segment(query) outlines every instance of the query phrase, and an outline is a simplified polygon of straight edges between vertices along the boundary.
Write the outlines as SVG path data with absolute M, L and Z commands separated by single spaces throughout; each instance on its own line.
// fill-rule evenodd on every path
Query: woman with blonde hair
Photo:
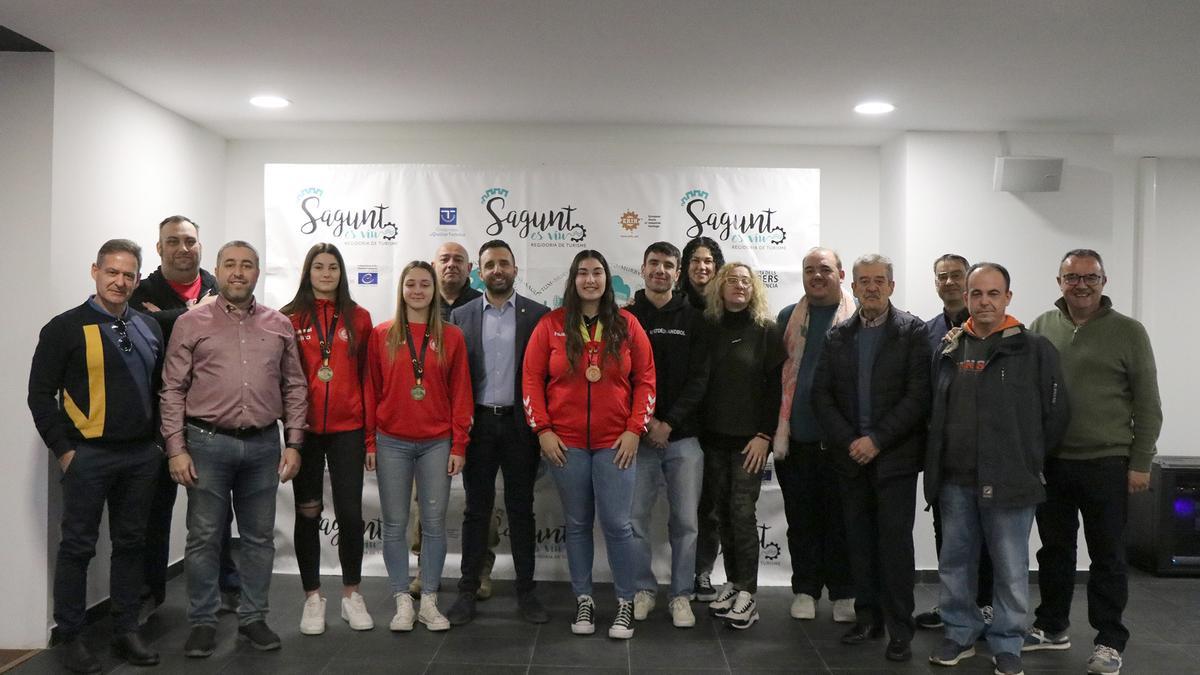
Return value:
M 703 428 L 700 439 L 705 457 L 701 505 L 701 528 L 716 526 L 719 532 L 727 581 L 709 606 L 711 615 L 725 620 L 729 627 L 746 629 L 759 619 L 754 598 L 757 587 L 759 547 L 756 510 L 762 475 L 776 427 L 781 394 L 781 368 L 786 356 L 781 337 L 769 313 L 765 288 L 757 274 L 746 263 L 732 262 L 722 266 L 705 290 L 706 302 L 705 316 L 710 324 L 710 380 L 702 410 Z M 697 569 L 711 569 L 716 556 L 711 549 L 698 553 Z
M 395 318 L 373 328 L 368 344 L 366 401 L 367 469 L 377 469 L 383 525 L 384 558 L 397 611 L 389 626 L 394 631 L 411 631 L 417 619 L 432 631 L 448 630 L 450 624 L 437 608 L 437 593 L 446 555 L 445 520 L 451 478 L 463 469 L 474 406 L 465 342 L 460 329 L 443 321 L 436 276 L 430 263 L 413 260 L 402 270 Z M 409 550 L 406 533 L 414 479 L 419 499 L 422 537 L 421 592 L 419 612 L 414 616 L 413 601 L 409 593 Z

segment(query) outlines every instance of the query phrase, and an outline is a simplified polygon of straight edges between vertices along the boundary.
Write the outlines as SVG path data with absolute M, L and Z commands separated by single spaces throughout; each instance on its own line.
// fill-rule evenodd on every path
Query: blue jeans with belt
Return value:
M 240 626 L 264 620 L 269 610 L 268 599 L 275 550 L 274 533 L 281 447 L 277 426 L 236 437 L 200 428 L 189 423 L 186 428 L 188 449 L 197 475 L 195 486 L 188 488 L 187 535 L 185 558 L 185 568 L 189 598 L 188 618 L 192 625 L 214 625 L 219 604 L 219 579 L 221 572 L 221 547 L 231 505 L 236 516 L 240 538 L 237 566 L 241 579 L 241 597 L 238 612 Z

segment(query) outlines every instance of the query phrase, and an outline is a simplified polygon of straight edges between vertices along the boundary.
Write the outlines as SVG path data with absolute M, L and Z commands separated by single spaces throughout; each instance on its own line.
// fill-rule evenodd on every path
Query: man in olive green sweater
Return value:
M 1064 255 L 1057 278 L 1063 297 L 1056 302 L 1056 308 L 1036 318 L 1030 329 L 1047 337 L 1059 350 L 1072 405 L 1071 421 L 1062 444 L 1050 452 L 1045 463 L 1047 501 L 1039 506 L 1036 516 L 1042 547 L 1038 554 L 1041 603 L 1022 651 L 1063 650 L 1070 648 L 1068 629 L 1075 570 L 1078 517 L 1081 513 L 1091 562 L 1087 588 L 1089 621 L 1097 633 L 1088 673 L 1118 673 L 1129 632 L 1121 621 L 1128 593 L 1124 538 L 1128 494 L 1146 490 L 1162 418 L 1155 363 L 1147 332 L 1140 322 L 1112 310 L 1110 299 L 1101 293 L 1107 280 L 1100 253 L 1079 248 Z

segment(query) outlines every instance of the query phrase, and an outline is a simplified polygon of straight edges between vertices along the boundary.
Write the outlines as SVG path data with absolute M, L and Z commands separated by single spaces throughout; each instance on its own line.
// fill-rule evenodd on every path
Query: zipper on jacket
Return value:
M 324 382 L 325 391 L 324 406 L 322 429 L 321 433 L 326 433 L 328 428 L 329 396 L 330 382 Z M 330 334 L 330 352 L 332 357 L 333 336 Z
M 589 452 L 592 450 L 590 421 L 591 415 L 592 381 L 588 381 L 587 386 L 587 399 L 586 430 L 586 435 L 587 449 Z

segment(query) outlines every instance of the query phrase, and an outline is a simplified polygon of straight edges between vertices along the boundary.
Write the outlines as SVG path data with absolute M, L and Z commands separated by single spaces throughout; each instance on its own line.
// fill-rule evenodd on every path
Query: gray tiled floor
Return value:
M 662 601 L 648 621 L 637 624 L 634 640 L 613 642 L 604 636 L 613 611 L 611 587 L 598 589 L 599 621 L 596 636 L 574 637 L 568 627 L 574 604 L 566 583 L 542 583 L 538 591 L 552 613 L 552 623 L 536 627 L 518 620 L 510 584 L 497 581 L 495 598 L 479 604 L 480 615 L 471 625 L 433 634 L 419 626 L 410 634 L 392 634 L 386 629 L 392 608 L 385 579 L 367 578 L 362 589 L 379 627 L 369 632 L 353 632 L 338 617 L 339 579 L 327 578 L 329 630 L 322 636 L 301 636 L 297 627 L 302 599 L 298 577 L 278 575 L 273 582 L 271 624 L 283 639 L 283 650 L 263 655 L 236 641 L 236 618 L 223 614 L 218 632 L 219 649 L 210 659 L 192 660 L 181 655 L 187 631 L 183 577 L 171 581 L 168 600 L 145 629 L 164 658 L 158 673 L 351 673 L 358 675 L 377 673 L 614 673 L 854 673 L 858 675 L 924 672 L 992 673 L 985 646 L 978 655 L 952 670 L 930 666 L 925 659 L 941 635 L 938 631 L 922 631 L 913 643 L 914 661 L 897 665 L 883 659 L 884 640 L 855 648 L 837 642 L 845 627 L 831 622 L 828 602 L 821 603 L 817 620 L 800 622 L 787 617 L 791 594 L 784 588 L 761 588 L 758 598 L 762 620 L 748 631 L 731 631 L 709 619 L 697 604 L 697 627 L 680 631 L 671 626 Z M 1125 655 L 1125 675 L 1200 673 L 1200 579 L 1159 579 L 1134 571 L 1126 619 L 1133 636 Z M 1083 673 L 1093 634 L 1087 625 L 1084 587 L 1078 586 L 1072 616 L 1074 645 L 1069 651 L 1025 655 L 1026 673 Z M 108 672 L 141 671 L 120 663 L 102 650 L 109 629 L 104 621 L 89 630 Z M 54 652 L 42 653 L 15 671 L 22 675 L 58 671 Z M 918 612 L 932 604 L 937 588 L 921 583 L 916 594 Z M 449 581 L 441 602 L 444 611 L 453 600 L 453 581 Z

